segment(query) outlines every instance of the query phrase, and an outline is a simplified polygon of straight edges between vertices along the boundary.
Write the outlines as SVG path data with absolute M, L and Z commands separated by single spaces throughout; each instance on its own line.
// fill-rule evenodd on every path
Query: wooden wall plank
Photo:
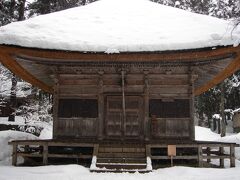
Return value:
M 58 136 L 64 137 L 62 136 L 69 137 L 77 137 L 75 138 L 82 137 L 96 137 L 97 135 L 98 130 L 97 129 L 97 123 L 98 119 L 96 118 L 59 118 L 58 123 L 59 124 L 58 129 Z

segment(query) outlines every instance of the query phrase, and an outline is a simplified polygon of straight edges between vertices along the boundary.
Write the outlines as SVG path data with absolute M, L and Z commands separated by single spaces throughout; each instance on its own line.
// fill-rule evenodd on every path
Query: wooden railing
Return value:
M 49 148 L 54 147 L 67 147 L 71 148 L 78 147 L 89 147 L 94 148 L 94 144 L 82 143 L 73 142 L 67 141 L 63 142 L 59 141 L 47 140 L 19 140 L 17 141 L 13 141 L 8 143 L 13 146 L 12 161 L 12 165 L 16 166 L 17 164 L 17 157 L 21 156 L 24 157 L 30 157 L 28 158 L 35 157 L 42 158 L 42 162 L 43 166 L 48 164 L 48 159 L 51 158 L 65 158 L 86 159 L 90 159 L 92 158 L 92 154 L 87 154 L 87 155 L 80 153 L 74 153 L 74 152 L 70 154 L 68 153 L 53 153 L 49 152 Z
M 208 142 L 195 142 L 197 143 L 189 144 L 175 144 L 176 146 L 177 152 L 179 148 L 192 149 L 190 148 L 195 149 L 197 153 L 194 153 L 190 155 L 185 155 L 179 154 L 177 153 L 176 156 L 172 156 L 173 160 L 180 160 L 178 159 L 185 160 L 196 160 L 198 161 L 198 165 L 199 167 L 203 167 L 204 166 L 204 162 L 210 163 L 212 159 L 219 159 L 220 163 L 220 167 L 224 167 L 224 159 L 229 159 L 230 161 L 230 167 L 235 167 L 235 147 L 236 147 L 240 146 L 234 143 L 228 143 Z M 171 157 L 167 155 L 169 154 L 159 155 L 154 155 L 150 152 L 153 148 L 157 149 L 161 149 L 168 148 L 168 144 L 151 144 L 146 146 L 148 148 L 147 150 L 149 153 L 149 157 L 153 160 L 171 160 Z M 225 149 L 228 148 L 230 153 L 228 154 L 224 153 Z
M 235 147 L 238 147 L 239 145 L 232 143 L 210 142 L 204 142 L 194 141 L 191 143 L 183 143 L 175 144 L 176 148 L 176 156 L 168 156 L 167 152 L 169 144 L 165 143 L 159 144 L 146 144 L 146 155 L 153 160 L 172 160 L 184 160 L 195 160 L 198 162 L 198 166 L 202 167 L 206 165 L 203 163 L 210 163 L 214 159 L 219 159 L 220 163 L 220 167 L 224 167 L 224 159 L 230 159 L 230 167 L 235 167 Z M 22 157 L 37 158 L 42 158 L 42 164 L 47 165 L 50 158 L 61 158 L 84 159 L 91 159 L 96 151 L 96 147 L 99 145 L 95 143 L 81 143 L 77 141 L 70 140 L 66 141 L 52 140 L 16 140 L 8 143 L 13 146 L 12 165 L 17 166 L 17 157 L 22 156 Z M 57 147 L 57 149 L 66 148 L 86 148 L 84 147 L 92 148 L 92 152 L 87 154 L 74 151 L 70 153 L 59 153 L 55 151 L 49 150 L 54 147 Z M 179 153 L 180 149 L 183 149 L 190 153 L 185 154 L 183 153 Z M 157 150 L 157 154 L 152 153 L 153 149 Z M 229 154 L 225 153 L 228 148 Z M 164 149 L 165 154 L 160 151 Z

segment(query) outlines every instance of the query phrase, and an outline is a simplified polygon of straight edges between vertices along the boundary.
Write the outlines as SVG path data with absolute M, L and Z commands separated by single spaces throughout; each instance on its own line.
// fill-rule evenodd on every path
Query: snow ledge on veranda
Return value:
M 239 44 L 240 28 L 233 29 L 233 23 L 213 17 L 193 13 L 179 9 L 162 5 L 146 0 L 99 0 L 99 1 L 83 6 L 45 15 L 38 16 L 25 21 L 13 23 L 0 28 L 0 44 L 15 45 L 26 47 L 87 52 L 107 52 L 105 53 L 126 52 L 155 51 L 177 50 L 191 49 L 232 45 L 236 46 Z

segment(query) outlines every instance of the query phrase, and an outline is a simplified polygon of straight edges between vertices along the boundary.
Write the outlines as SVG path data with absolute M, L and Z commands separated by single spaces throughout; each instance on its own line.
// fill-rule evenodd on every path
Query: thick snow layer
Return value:
M 33 139 L 37 139 L 37 137 L 31 134 L 17 131 L 13 131 L 9 130 L 10 131 L 0 131 L 0 165 L 10 165 L 11 161 L 12 145 L 8 145 L 8 143 L 9 141 L 19 139 L 17 140 Z M 1 180 L 1 176 L 0 179 Z
M 53 128 L 49 123 L 45 123 L 44 129 L 41 131 L 39 138 L 42 139 L 52 139 L 53 137 L 53 133 L 52 135 L 53 129 Z
M 22 22 L 16 22 L 0 28 L 0 44 L 17 45 L 25 47 L 31 47 L 49 49 L 77 51 L 87 51 L 113 53 L 132 51 L 158 51 L 171 50 L 192 49 L 208 47 L 231 45 L 238 45 L 240 30 L 238 29 L 233 30 L 232 23 L 209 16 L 197 14 L 151 2 L 148 0 L 101 0 L 87 5 L 33 18 Z
M 204 141 L 215 141 L 221 138 L 220 135 L 215 133 L 210 130 L 210 129 L 198 126 L 195 126 L 195 140 Z
M 240 174 L 240 168 L 217 169 L 207 168 L 200 168 L 180 167 L 164 168 L 154 171 L 150 173 L 143 174 L 137 173 L 91 173 L 88 169 L 78 165 L 66 165 L 62 166 L 53 166 L 31 167 L 0 167 L 0 180 L 15 180 L 20 178 L 22 180 L 40 180 L 44 179 L 51 180 L 96 180 L 94 179 L 101 180 L 147 180 L 200 180 L 215 180 L 213 179 L 222 180 L 239 180 Z

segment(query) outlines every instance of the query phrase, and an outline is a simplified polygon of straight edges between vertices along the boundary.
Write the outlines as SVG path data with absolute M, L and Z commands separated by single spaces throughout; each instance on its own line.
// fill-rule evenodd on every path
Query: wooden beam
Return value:
M 54 87 L 53 102 L 53 138 L 57 138 L 58 132 L 58 121 L 59 121 L 58 117 L 58 113 L 59 99 L 59 79 L 58 75 L 56 75 L 54 80 L 55 82 Z
M 221 159 L 221 156 L 223 156 L 224 153 L 224 148 L 223 147 L 219 147 L 219 153 L 220 157 L 219 155 L 220 167 L 223 168 L 224 168 L 224 158 L 223 157 Z
M 126 120 L 126 109 L 125 94 L 125 73 L 126 73 L 123 69 L 121 72 L 122 89 L 122 108 L 123 116 L 121 126 L 121 130 L 122 136 L 123 138 L 125 134 L 124 134 L 126 131 L 126 124 L 125 126 Z
M 236 71 L 240 69 L 240 52 L 237 57 L 222 71 L 218 74 L 212 79 L 206 83 L 202 86 L 196 89 L 194 93 L 195 95 L 199 95 L 211 88 L 215 86 L 224 80 L 228 77 L 230 76 Z
M 231 145 L 230 148 L 230 167 L 235 167 L 235 149 L 234 145 Z
M 239 47 L 232 47 L 232 46 L 216 48 L 215 50 L 211 49 L 212 48 L 206 49 L 182 50 L 174 51 L 152 52 L 123 52 L 119 54 L 107 54 L 103 52 L 74 52 L 70 51 L 52 50 L 47 50 L 34 48 L 18 47 L 14 46 L 0 45 L 0 55 L 3 51 L 13 55 L 19 55 L 27 57 L 43 58 L 40 60 L 44 61 L 44 59 L 50 59 L 60 61 L 68 60 L 75 61 L 93 62 L 110 61 L 126 62 L 130 61 L 142 62 L 151 61 L 149 62 L 169 61 L 173 61 L 177 60 L 184 61 L 188 60 L 192 61 L 202 59 L 208 59 L 211 57 L 220 57 L 225 55 L 229 53 L 234 53 L 239 51 Z
M 195 79 L 193 75 L 193 70 L 190 66 L 189 69 L 189 90 L 190 96 L 189 101 L 190 101 L 189 105 L 190 103 L 190 109 L 189 107 L 190 112 L 189 133 L 191 140 L 195 140 L 195 131 L 194 116 L 194 111 L 195 113 L 194 108 L 194 81 Z
M 17 143 L 13 143 L 13 147 L 12 160 L 12 165 L 15 166 L 17 165 L 17 147 L 18 147 Z
M 29 57 L 33 59 L 38 59 L 39 61 L 72 62 L 100 62 L 104 61 L 109 62 L 154 62 L 169 61 L 167 62 L 176 61 L 199 61 L 199 59 L 202 61 L 207 61 L 212 58 L 218 58 L 220 59 L 228 54 L 237 54 L 235 60 L 230 63 L 227 67 L 211 80 L 202 86 L 195 90 L 194 94 L 198 95 L 204 92 L 210 88 L 214 86 L 229 76 L 233 73 L 240 68 L 240 52 L 239 54 L 240 47 L 234 47 L 230 46 L 226 47 L 221 47 L 214 50 L 210 49 L 201 49 L 176 51 L 154 52 L 137 52 L 114 54 L 97 53 L 89 52 L 90 53 L 51 50 L 35 49 L 25 48 L 13 46 L 0 45 L 0 61 L 1 63 L 23 79 L 40 88 L 46 91 L 51 93 L 53 92 L 53 88 L 39 80 L 17 63 L 14 58 L 17 56 Z
M 46 142 L 43 146 L 43 165 L 47 165 L 48 163 L 48 145 Z
M 203 167 L 203 156 L 202 147 L 200 144 L 198 147 L 198 161 L 199 167 Z
M 103 133 L 104 117 L 104 104 L 103 87 L 103 72 L 99 72 L 99 75 L 98 82 L 99 80 L 98 87 L 99 85 L 98 90 L 98 139 L 101 140 L 103 139 Z
M 144 130 L 145 140 L 148 141 L 150 137 L 150 133 L 151 129 L 150 129 L 149 112 L 149 86 L 148 71 L 145 71 L 144 74 Z M 147 147 L 148 149 L 148 146 Z
M 41 81 L 39 80 L 30 73 L 25 69 L 18 63 L 8 54 L 3 52 L 0 49 L 0 62 L 7 68 L 12 72 L 23 79 L 24 80 L 28 82 L 37 87 L 38 87 L 47 92 L 52 93 L 53 91 L 52 87 L 51 87 L 47 85 Z

